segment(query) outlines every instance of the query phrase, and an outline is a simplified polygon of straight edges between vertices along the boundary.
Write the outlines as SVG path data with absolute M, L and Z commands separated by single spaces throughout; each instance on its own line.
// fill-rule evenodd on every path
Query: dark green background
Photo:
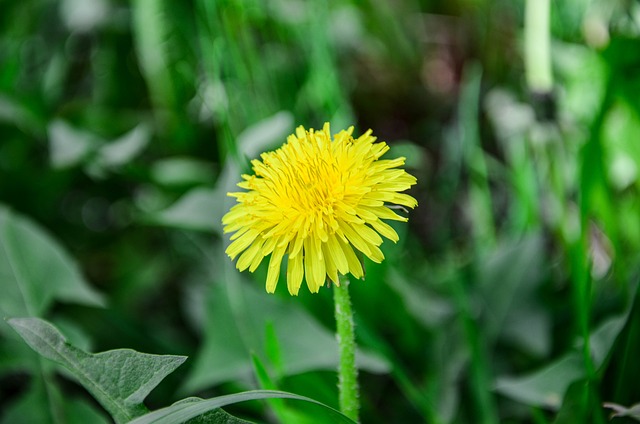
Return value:
M 523 44 L 525 3 L 503 0 L 409 1 L 233 1 L 1 0 L 0 5 L 0 203 L 0 258 L 11 248 L 18 252 L 34 293 L 46 297 L 38 311 L 5 297 L 2 316 L 36 315 L 54 322 L 73 342 L 93 352 L 125 347 L 151 353 L 185 355 L 191 358 L 153 392 L 146 403 L 153 410 L 188 396 L 210 397 L 258 387 L 250 355 L 259 357 L 275 386 L 337 406 L 332 304 L 330 290 L 290 298 L 281 282 L 275 295 L 264 293 L 264 265 L 254 274 L 237 274 L 225 254 L 220 218 L 233 202 L 225 196 L 248 168 L 248 160 L 281 144 L 297 125 L 319 128 L 328 120 L 336 131 L 355 124 L 357 134 L 369 129 L 393 147 L 388 156 L 407 155 L 407 170 L 419 179 L 410 193 L 420 201 L 407 224 L 395 225 L 402 241 L 382 245 L 387 259 L 381 266 L 366 262 L 367 278 L 352 284 L 358 339 L 365 355 L 362 375 L 362 421 L 368 423 L 605 423 L 610 412 L 601 406 L 604 401 L 628 406 L 640 401 L 637 275 L 640 243 L 640 3 L 636 1 L 552 1 L 550 37 L 555 90 L 533 94 L 526 86 Z M 56 422 L 45 387 L 55 387 L 65 400 L 66 422 L 86 422 L 83 414 L 106 416 L 84 390 L 60 374 L 33 367 L 30 351 L 4 323 L 0 330 L 0 423 L 34 422 L 26 411 L 45 411 L 37 420 Z M 103 295 L 104 305 L 53 288 L 46 258 L 60 253 L 77 264 L 88 285 Z M 269 404 L 254 402 L 227 409 L 230 413 L 261 422 L 274 420 Z M 0 288 L 8 294 L 16 271 L 0 260 Z M 290 402 L 287 406 L 317 423 L 318 412 Z M 46 233 L 48 248 L 23 232 Z

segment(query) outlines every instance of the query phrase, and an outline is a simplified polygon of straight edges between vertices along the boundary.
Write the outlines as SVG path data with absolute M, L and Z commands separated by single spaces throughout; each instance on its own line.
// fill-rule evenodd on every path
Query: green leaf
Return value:
M 39 369 L 37 362 L 38 357 L 14 332 L 8 333 L 7 336 L 16 336 L 14 337 L 3 337 L 0 341 L 0 374 L 26 372 L 35 371 Z
M 152 99 L 157 107 L 173 109 L 176 105 L 175 82 L 171 71 L 173 62 L 169 51 L 176 41 L 171 39 L 173 28 L 170 24 L 167 7 L 164 1 L 135 0 L 131 3 L 132 27 L 136 51 L 142 72 L 149 87 Z
M 532 406 L 553 408 L 557 410 L 561 407 L 566 410 L 567 397 L 564 395 L 572 384 L 586 376 L 586 371 L 581 350 L 582 341 L 577 345 L 577 350 L 570 353 L 553 363 L 526 376 L 520 377 L 499 377 L 496 383 L 495 390 L 511 398 Z M 628 321 L 632 305 L 630 304 L 624 313 L 614 317 L 609 318 L 600 324 L 590 335 L 590 343 L 591 357 L 596 368 L 605 366 L 615 341 Z
M 617 101 L 604 118 L 601 136 L 605 155 L 609 180 L 614 187 L 619 190 L 624 190 L 638 180 L 640 165 L 640 147 L 636 141 L 640 136 L 640 118 L 631 105 L 623 101 Z
M 569 385 L 564 396 L 562 403 L 562 407 L 558 410 L 555 418 L 553 424 L 598 423 L 597 422 L 603 423 L 603 420 L 590 419 L 587 416 L 588 412 L 584 401 L 588 398 L 589 384 L 586 380 L 577 380 Z M 587 408 L 593 410 L 595 413 L 597 408 Z
M 36 137 L 44 137 L 46 129 L 43 120 L 28 107 L 28 102 L 23 99 L 22 96 L 9 95 L 3 92 L 0 96 L 0 122 L 14 125 L 24 131 Z
M 65 424 L 107 424 L 112 422 L 102 410 L 88 402 L 87 398 L 76 398 L 68 396 L 63 396 L 55 382 L 47 382 L 43 379 L 33 378 L 28 389 L 20 398 L 8 405 L 2 414 L 1 424 L 31 424 L 35 423 L 42 424 L 48 423 Z
M 110 171 L 114 171 L 131 161 L 140 154 L 149 143 L 151 139 L 152 133 L 149 125 L 145 123 L 141 123 L 115 140 L 109 141 L 102 141 L 100 145 L 91 156 L 90 160 L 86 161 L 84 169 L 86 173 L 96 179 L 104 179 Z
M 548 408 L 556 410 L 560 407 L 565 393 L 572 382 L 584 377 L 585 371 L 583 360 L 580 354 L 576 352 L 568 355 L 536 372 L 523 377 L 499 377 L 496 383 L 495 390 L 506 396 L 529 405 Z
M 32 378 L 29 389 L 16 400 L 7 406 L 2 412 L 2 419 L 1 424 L 58 423 L 64 422 L 64 415 L 63 405 L 64 399 L 57 386 L 47 381 L 47 373 L 43 373 L 43 378 Z
M 275 328 L 272 322 L 267 322 L 265 326 L 265 350 L 266 356 L 269 362 L 273 365 L 275 374 L 279 380 L 283 367 L 282 358 L 282 353 L 279 344 L 278 339 Z M 263 388 L 272 388 L 264 386 Z
M 88 285 L 82 276 L 77 266 L 64 249 L 42 229 L 34 223 L 14 213 L 0 203 L 0 294 L 0 312 L 4 316 L 42 316 L 54 300 L 68 301 L 94 306 L 103 306 L 105 302 L 102 296 Z
M 186 360 L 183 356 L 143 354 L 129 349 L 112 350 L 96 354 L 88 353 L 69 344 L 58 330 L 46 321 L 36 318 L 15 318 L 7 321 L 33 349 L 43 356 L 54 361 L 68 369 L 71 373 L 100 403 L 113 417 L 117 423 L 126 422 L 147 411 L 142 402 L 156 385 Z
M 257 355 L 251 354 L 255 375 L 261 389 L 270 390 L 278 390 L 278 388 L 271 378 L 265 366 Z M 274 413 L 281 422 L 288 422 L 284 419 L 287 409 L 282 399 L 273 399 L 267 402 L 272 408 Z
M 549 318 L 537 299 L 536 292 L 546 275 L 546 265 L 544 241 L 539 234 L 533 233 L 515 241 L 502 241 L 497 244 L 495 249 L 483 258 L 478 270 L 478 287 L 486 312 L 483 328 L 485 336 L 492 342 L 500 337 L 523 348 L 528 352 L 538 356 L 547 355 L 551 346 Z
M 205 310 L 208 314 L 205 325 L 205 343 L 198 355 L 184 389 L 190 391 L 195 391 L 224 382 L 252 376 L 253 368 L 251 356 L 253 352 L 265 359 L 268 347 L 264 335 L 265 318 L 272 323 L 281 354 L 282 376 L 291 375 L 319 369 L 336 370 L 338 362 L 338 347 L 334 334 L 328 331 L 303 309 L 291 302 L 287 302 L 275 296 L 269 296 L 253 285 L 242 285 L 241 289 L 233 292 L 237 287 L 228 288 L 220 283 L 211 288 Z M 372 372 L 386 372 L 389 368 L 388 363 L 378 356 L 358 350 L 357 356 L 358 366 Z
M 91 133 L 74 128 L 62 120 L 54 120 L 48 127 L 48 133 L 51 165 L 55 168 L 67 168 L 81 163 L 101 145 L 104 141 L 98 137 Z
M 615 341 L 627 322 L 631 308 L 628 308 L 627 312 L 623 313 L 622 315 L 609 318 L 606 320 L 593 331 L 590 336 L 589 345 L 593 362 L 596 368 L 599 368 L 606 364 L 606 361 L 610 353 Z
M 454 315 L 454 307 L 440 295 L 431 290 L 423 285 L 413 285 L 399 272 L 391 266 L 387 275 L 386 282 L 401 298 L 407 311 L 412 315 L 414 319 L 425 327 L 431 329 L 440 327 Z
M 221 230 L 221 221 L 222 217 L 221 204 L 220 200 L 222 196 L 219 190 L 199 187 L 191 190 L 184 195 L 168 208 L 152 213 L 145 217 L 145 221 L 153 224 L 190 230 L 209 232 L 217 232 Z
M 213 410 L 193 418 L 185 422 L 187 424 L 253 424 L 250 422 L 233 416 L 221 409 L 213 409 Z M 173 406 L 200 402 L 203 399 L 195 397 L 191 397 L 182 400 L 175 403 Z
M 569 114 L 582 122 L 587 123 L 592 121 L 604 98 L 606 74 L 606 64 L 594 49 L 576 44 L 559 43 L 552 48 L 554 64 L 557 68 L 558 78 L 562 81 L 563 95 L 558 97 L 560 110 Z
M 96 161 L 99 166 L 108 167 L 116 167 L 121 166 L 130 161 L 134 158 L 147 146 L 151 139 L 151 130 L 148 125 L 143 123 L 137 126 L 117 139 L 103 145 L 98 151 Z
M 214 164 L 208 162 L 188 157 L 171 157 L 154 162 L 150 169 L 150 173 L 151 177 L 157 184 L 169 187 L 177 187 L 204 184 L 212 184 L 215 179 L 214 172 Z
M 283 144 L 286 140 L 287 135 L 289 135 L 293 129 L 293 125 L 294 121 L 291 113 L 285 111 L 281 111 L 270 117 L 262 120 L 247 128 L 237 136 L 237 143 L 240 150 L 243 154 L 252 159 L 258 157 L 262 152 L 273 149 Z
M 85 163 L 85 169 L 89 174 L 104 177 L 106 170 L 119 167 L 132 160 L 147 146 L 151 139 L 151 130 L 148 125 L 143 123 L 138 125 L 131 130 L 115 140 L 107 141 L 90 132 L 72 127 L 67 123 L 61 120 L 55 120 L 48 127 L 50 154 L 50 161 L 53 168 L 66 168 Z
M 271 378 L 265 366 L 257 355 L 251 354 L 254 371 L 260 387 L 269 390 L 277 390 L 276 385 Z
M 0 204 L 0 294 L 0 313 L 4 316 L 43 316 L 48 310 L 54 300 L 68 301 L 101 307 L 104 303 L 103 297 L 89 286 L 83 278 L 76 265 L 63 248 L 42 229 L 31 221 L 14 213 L 4 206 Z M 32 417 L 26 422 L 59 423 L 61 405 L 55 396 L 57 392 L 56 385 L 50 381 L 50 369 L 23 343 L 19 342 L 17 335 L 10 331 L 5 321 L 0 321 L 0 331 L 7 335 L 0 345 L 0 370 L 17 370 L 29 372 L 33 376 L 32 381 L 33 388 L 7 411 L 15 417 Z M 13 419 L 8 422 L 20 422 Z
M 148 90 L 156 123 L 161 129 L 160 133 L 161 137 L 170 137 L 172 143 L 179 144 L 187 141 L 183 136 L 194 128 L 186 122 L 194 122 L 186 117 L 189 110 L 187 103 L 193 97 L 196 84 L 196 74 L 198 65 L 194 62 L 193 39 L 193 12 L 187 3 L 177 3 L 164 0 L 135 0 L 130 3 L 131 19 L 131 28 L 137 61 Z
M 333 422 L 355 423 L 353 421 L 338 411 L 322 403 L 309 398 L 290 393 L 278 391 L 258 390 L 254 391 L 250 391 L 193 402 L 175 404 L 169 407 L 154 411 L 138 418 L 128 424 L 177 424 L 224 406 L 252 400 L 257 400 L 277 398 L 282 399 L 292 399 L 312 403 L 322 407 L 337 419 Z
M 266 402 L 272 407 L 273 411 L 279 422 L 285 423 L 308 424 L 313 424 L 318 422 L 316 415 L 299 409 L 300 404 L 294 406 L 285 403 L 283 399 L 279 398 L 272 398 Z M 269 375 L 265 366 L 257 355 L 252 354 L 253 365 L 255 374 L 261 389 L 272 390 L 278 390 L 278 388 Z
M 67 424 L 85 424 L 89 423 L 94 424 L 108 424 L 112 422 L 112 420 L 108 418 L 105 412 L 90 404 L 84 399 L 80 400 L 66 398 L 64 404 L 64 409 L 66 421 Z
M 142 219 L 149 223 L 183 229 L 218 233 L 222 233 L 222 217 L 233 205 L 235 200 L 225 195 L 228 191 L 236 191 L 236 186 L 240 173 L 233 161 L 227 161 L 219 176 L 214 188 L 197 187 L 190 190 L 174 203 L 165 209 L 148 214 Z

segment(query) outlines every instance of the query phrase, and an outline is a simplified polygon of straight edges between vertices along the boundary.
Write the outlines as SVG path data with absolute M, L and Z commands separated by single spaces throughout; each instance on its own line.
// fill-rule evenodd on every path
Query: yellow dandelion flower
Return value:
M 225 233 L 234 233 L 226 252 L 233 259 L 239 255 L 236 266 L 241 272 L 248 268 L 252 273 L 266 256 L 270 255 L 266 285 L 267 292 L 274 293 L 279 278 L 281 265 L 286 255 L 288 291 L 293 295 L 297 295 L 304 277 L 310 291 L 315 294 L 329 277 L 335 284 L 339 284 L 338 274 L 350 273 L 357 278 L 363 278 L 363 269 L 353 247 L 375 262 L 380 262 L 385 258 L 379 247 L 383 241 L 380 235 L 396 242 L 399 236 L 384 220 L 408 221 L 396 213 L 387 205 L 417 206 L 417 200 L 402 192 L 416 183 L 415 178 L 399 167 L 404 165 L 405 158 L 379 160 L 390 149 L 386 143 L 376 141 L 370 130 L 356 139 L 352 138 L 353 126 L 336 134 L 332 141 L 330 127 L 327 122 L 322 131 L 306 130 L 300 125 L 283 146 L 274 151 L 261 154 L 261 160 L 252 160 L 253 175 L 242 175 L 243 180 L 238 186 L 249 191 L 227 193 L 238 201 L 222 219 Z

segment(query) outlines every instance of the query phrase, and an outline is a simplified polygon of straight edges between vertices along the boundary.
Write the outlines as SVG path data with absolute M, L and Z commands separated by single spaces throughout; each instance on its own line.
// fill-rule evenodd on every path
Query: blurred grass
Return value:
M 231 205 L 225 196 L 258 153 L 279 146 L 296 125 L 368 128 L 398 151 L 408 152 L 408 168 L 420 181 L 412 193 L 420 202 L 407 225 L 396 226 L 401 242 L 382 246 L 387 259 L 382 265 L 367 263 L 367 280 L 352 283 L 358 336 L 363 352 L 363 422 L 492 423 L 548 423 L 605 422 L 604 401 L 628 406 L 639 401 L 636 358 L 639 354 L 637 284 L 640 254 L 640 149 L 636 146 L 640 131 L 640 5 L 636 2 L 550 2 L 550 20 L 527 20 L 534 1 L 437 0 L 319 2 L 292 0 L 238 1 L 3 0 L 0 9 L 0 202 L 36 223 L 31 231 L 49 233 L 79 264 L 87 281 L 109 299 L 106 308 L 77 304 L 52 290 L 52 303 L 37 314 L 66 324 L 89 341 L 93 352 L 123 346 L 151 353 L 188 355 L 191 360 L 150 395 L 149 407 L 161 407 L 188 395 L 209 396 L 264 386 L 293 391 L 336 407 L 335 351 L 305 351 L 334 332 L 330 292 L 290 298 L 284 293 L 259 294 L 266 270 L 240 276 L 224 255 L 219 217 Z M 88 395 L 31 361 L 11 334 L 0 329 L 0 423 L 9 422 L 29 408 L 52 409 L 45 390 L 86 400 Z M 233 407 L 230 412 L 256 420 L 298 420 L 307 414 L 286 403 Z M 67 404 L 48 418 L 52 422 L 70 422 L 87 410 Z M 0 262 L 0 286 L 11 284 L 7 264 Z M 9 299 L 0 303 L 4 317 L 16 309 Z M 9 250 L 15 247 L 1 227 L 0 240 Z M 42 247 L 33 242 L 18 247 L 32 253 Z M 31 267 L 42 267 L 42 260 L 33 254 Z M 44 281 L 34 288 L 50 294 Z M 535 71 L 532 63 L 551 67 Z

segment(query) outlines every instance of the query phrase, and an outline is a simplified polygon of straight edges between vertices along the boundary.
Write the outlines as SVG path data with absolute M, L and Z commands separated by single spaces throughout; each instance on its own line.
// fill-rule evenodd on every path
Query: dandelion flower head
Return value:
M 239 187 L 248 191 L 227 193 L 238 201 L 222 219 L 225 233 L 234 233 L 226 252 L 233 259 L 239 256 L 236 266 L 241 272 L 248 268 L 252 273 L 266 257 L 270 255 L 266 284 L 267 293 L 274 293 L 279 278 L 282 262 L 287 261 L 287 284 L 290 294 L 297 295 L 304 278 L 311 293 L 317 293 L 328 277 L 338 286 L 340 275 L 352 274 L 356 278 L 363 278 L 363 269 L 354 248 L 378 264 L 385 258 L 379 247 L 383 241 L 381 235 L 394 242 L 398 241 L 398 234 L 385 220 L 408 221 L 388 207 L 394 205 L 414 208 L 418 202 L 408 194 L 401 193 L 416 183 L 416 179 L 399 166 L 404 165 L 405 157 L 387 160 L 379 159 L 390 149 L 386 143 L 377 141 L 370 130 L 357 138 L 352 137 L 353 126 L 332 136 L 327 122 L 321 131 L 306 130 L 301 126 L 287 138 L 287 142 L 275 151 L 263 153 L 260 159 L 251 161 L 254 175 L 243 175 Z

